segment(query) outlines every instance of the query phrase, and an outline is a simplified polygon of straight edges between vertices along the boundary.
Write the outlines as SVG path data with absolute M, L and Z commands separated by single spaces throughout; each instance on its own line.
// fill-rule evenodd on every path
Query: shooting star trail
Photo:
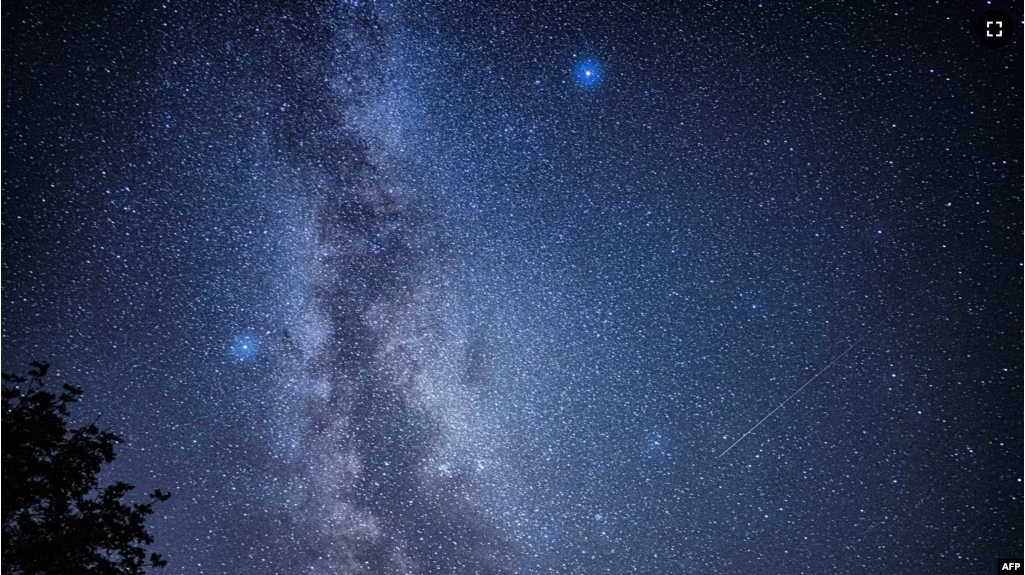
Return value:
M 820 370 L 776 407 L 766 415 L 717 457 L 718 460 L 724 456 L 793 398 L 846 355 L 879 328 L 887 322 L 903 307 L 933 282 L 930 282 L 915 292 L 896 307 L 885 317 L 866 332 L 840 354 L 836 356 L 824 367 Z
M 883 519 L 883 520 L 873 524 L 865 530 L 862 534 L 862 536 L 866 535 L 870 532 L 876 527 L 886 522 L 886 519 Z

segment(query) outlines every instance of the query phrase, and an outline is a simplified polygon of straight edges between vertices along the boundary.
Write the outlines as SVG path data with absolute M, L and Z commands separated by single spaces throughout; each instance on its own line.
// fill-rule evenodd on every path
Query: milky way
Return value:
M 3 5 L 3 370 L 17 372 L 32 359 L 51 362 L 55 379 L 84 387 L 80 419 L 101 418 L 125 438 L 109 477 L 174 492 L 149 522 L 169 574 L 820 573 L 985 572 L 998 556 L 1021 555 L 1021 43 L 988 49 L 971 36 L 977 7 L 805 6 L 787 3 L 714 6 L 480 2 L 375 3 L 350 1 L 241 6 L 203 2 L 145 6 Z
M 406 175 L 415 165 L 389 121 L 402 121 L 402 95 L 393 93 L 382 22 L 371 8 L 343 8 L 331 16 L 324 51 L 332 54 L 320 69 L 298 69 L 299 106 L 276 120 L 282 147 L 291 153 L 285 165 L 306 214 L 296 225 L 309 230 L 294 271 L 304 278 L 295 296 L 301 299 L 301 315 L 288 319 L 297 357 L 282 375 L 292 396 L 285 399 L 280 427 L 297 426 L 296 480 L 288 487 L 302 494 L 292 513 L 310 531 L 303 545 L 320 551 L 310 561 L 315 573 L 445 571 L 456 567 L 467 572 L 509 572 L 508 546 L 481 514 L 473 495 L 477 448 L 462 441 L 458 433 L 472 433 L 474 424 L 460 419 L 467 407 L 461 380 L 466 374 L 460 345 L 445 328 L 439 295 L 438 242 L 431 234 L 425 184 Z M 374 107 L 382 100 L 393 108 L 376 118 Z M 450 370 L 438 369 L 438 362 L 454 356 Z M 310 102 L 323 106 L 311 114 Z

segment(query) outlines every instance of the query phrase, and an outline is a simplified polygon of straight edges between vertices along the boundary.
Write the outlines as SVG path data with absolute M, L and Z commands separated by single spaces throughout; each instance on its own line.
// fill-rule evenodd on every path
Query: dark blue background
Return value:
M 6 3 L 3 8 L 3 370 L 18 373 L 33 359 L 53 363 L 53 380 L 85 387 L 77 417 L 101 420 L 126 438 L 110 476 L 175 493 L 149 522 L 171 573 L 723 573 L 979 573 L 1001 556 L 1020 554 L 1022 538 L 1022 67 L 1020 35 L 1001 51 L 981 47 L 971 31 L 983 4 L 794 4 L 457 3 L 264 5 L 135 2 L 112 6 Z M 727 454 L 723 450 L 875 326 L 879 326 Z M 600 83 L 579 84 L 583 61 L 600 68 Z M 239 352 L 240 338 L 251 338 L 256 353 Z

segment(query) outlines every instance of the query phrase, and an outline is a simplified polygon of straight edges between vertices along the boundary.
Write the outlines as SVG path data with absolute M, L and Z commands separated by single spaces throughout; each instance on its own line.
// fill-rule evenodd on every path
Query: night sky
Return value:
M 1023 67 L 1019 8 L 979 2 L 684 3 L 352 2 L 272 5 L 200 2 L 2 4 L 2 371 L 23 373 L 31 359 L 52 363 L 51 385 L 73 382 L 86 390 L 75 417 L 102 422 L 125 438 L 105 478 L 174 492 L 148 521 L 169 574 L 648 574 L 989 573 L 999 557 L 1023 555 L 1022 231 Z M 1018 15 L 1014 41 L 999 50 L 983 46 L 972 32 L 976 17 L 994 7 Z

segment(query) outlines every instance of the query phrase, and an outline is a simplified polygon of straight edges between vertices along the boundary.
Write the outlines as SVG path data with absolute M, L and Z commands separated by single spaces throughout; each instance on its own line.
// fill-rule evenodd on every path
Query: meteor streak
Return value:
M 760 420 L 751 428 L 717 457 L 718 460 L 724 456 L 793 398 L 869 336 L 888 321 L 905 305 L 933 282 L 929 282 L 926 286 L 924 286 L 910 296 L 899 305 L 892 310 L 889 314 L 867 331 L 846 349 L 835 357 L 824 367 L 816 373 L 807 381 L 783 401 Z

